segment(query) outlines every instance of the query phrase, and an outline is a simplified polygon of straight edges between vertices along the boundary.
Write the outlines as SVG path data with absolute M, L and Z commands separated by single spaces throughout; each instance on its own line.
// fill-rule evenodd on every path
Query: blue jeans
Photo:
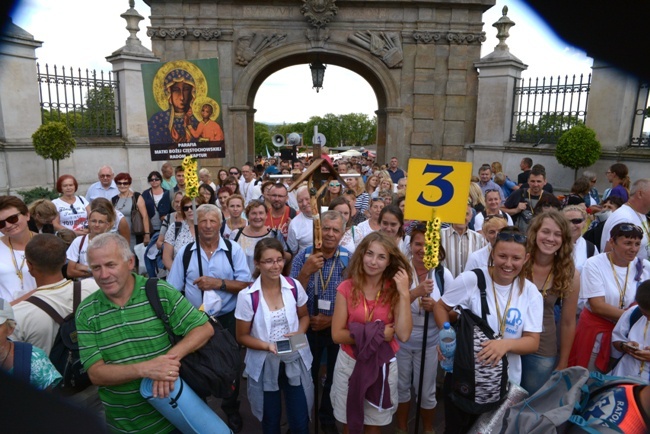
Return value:
M 539 390 L 550 377 L 557 363 L 557 357 L 547 357 L 531 354 L 527 355 L 521 356 L 522 366 L 522 371 L 521 386 L 528 391 L 529 395 L 532 395 Z
M 296 386 L 291 386 L 288 382 L 285 372 L 284 364 L 280 363 L 280 368 L 278 382 L 280 390 L 271 392 L 264 391 L 264 398 L 262 428 L 264 434 L 280 434 L 281 417 L 282 411 L 281 396 L 281 392 L 284 393 L 286 412 L 288 422 L 291 434 L 309 434 L 309 413 L 305 393 L 302 385 Z

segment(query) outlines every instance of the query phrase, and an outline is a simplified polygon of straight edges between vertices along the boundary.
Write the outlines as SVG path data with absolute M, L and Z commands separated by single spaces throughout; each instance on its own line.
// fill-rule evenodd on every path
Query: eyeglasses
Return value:
M 489 221 L 492 219 L 499 218 L 497 219 L 508 220 L 502 215 L 499 214 L 495 215 L 490 215 L 486 217 L 485 216 L 484 223 Z
M 149 181 L 147 182 L 158 182 L 162 180 L 159 178 L 151 178 L 147 180 Z
M 192 210 L 192 206 L 190 205 L 188 206 L 183 206 L 182 209 L 185 213 L 186 212 Z
M 586 220 L 583 218 L 575 218 L 573 219 L 569 219 L 569 221 L 573 224 L 577 225 L 580 224 Z
M 121 185 L 126 186 L 130 185 L 131 183 L 127 181 L 123 181 L 121 182 L 120 181 L 116 182 L 117 185 Z
M 518 233 L 506 232 L 499 232 L 497 235 L 496 239 L 499 241 L 514 241 L 517 243 L 526 245 L 527 238 L 526 236 Z
M 259 261 L 260 264 L 267 266 L 277 265 L 281 265 L 284 264 L 285 260 L 284 258 L 279 258 L 275 260 L 269 259 L 270 260 Z
M 236 171 L 232 171 L 228 173 L 231 175 L 236 176 L 240 175 L 238 174 L 240 173 Z
M 627 237 L 631 236 L 624 234 L 629 234 L 636 238 L 643 238 L 643 232 L 641 228 L 633 224 L 625 223 L 626 224 L 621 224 L 613 227 L 611 233 L 611 237 L 614 238 L 618 236 L 618 234 L 623 234 Z
M 16 224 L 18 221 L 21 214 L 22 213 L 17 213 L 15 214 L 10 216 L 3 220 L 0 220 L 0 229 L 4 229 L 5 228 L 7 223 L 12 224 Z
M 384 198 L 376 197 L 374 198 L 372 198 L 371 201 L 373 202 L 377 202 L 379 201 L 383 202 L 384 200 Z
M 341 184 L 338 182 L 330 182 L 329 185 L 329 187 L 340 187 Z
M 487 195 L 487 193 L 494 192 L 499 192 L 499 190 L 497 189 L 488 189 L 485 191 L 485 195 Z

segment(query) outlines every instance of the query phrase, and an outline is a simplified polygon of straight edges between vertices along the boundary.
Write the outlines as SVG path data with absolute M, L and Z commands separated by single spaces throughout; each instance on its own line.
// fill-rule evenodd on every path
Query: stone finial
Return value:
M 145 19 L 134 8 L 134 0 L 129 0 L 129 4 L 130 8 L 120 16 L 126 20 L 127 24 L 126 28 L 130 34 L 126 41 L 126 47 L 138 47 L 143 45 L 136 35 L 139 30 L 139 22 Z
M 508 8 L 507 6 L 504 6 L 502 10 L 502 17 L 498 21 L 493 24 L 493 27 L 498 28 L 497 37 L 499 40 L 499 44 L 495 48 L 495 50 L 509 51 L 508 46 L 505 41 L 509 36 L 509 29 L 516 24 L 507 16 Z

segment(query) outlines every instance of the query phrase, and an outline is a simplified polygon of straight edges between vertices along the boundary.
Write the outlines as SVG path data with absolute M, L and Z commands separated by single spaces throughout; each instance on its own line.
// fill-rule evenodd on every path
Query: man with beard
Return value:
M 535 166 L 531 171 L 528 181 L 528 188 L 522 188 L 513 192 L 506 200 L 502 209 L 504 211 L 513 217 L 514 223 L 522 233 L 526 233 L 530 222 L 534 214 L 533 210 L 537 204 L 539 200 L 545 197 L 549 200 L 554 197 L 551 193 L 544 191 L 543 188 L 546 183 L 546 178 L 545 171 Z
M 271 208 L 265 223 L 270 229 L 278 231 L 282 234 L 286 243 L 288 237 L 289 225 L 292 220 L 297 215 L 296 211 L 287 205 L 288 197 L 288 192 L 286 186 L 281 183 L 277 183 L 270 187 L 270 195 Z

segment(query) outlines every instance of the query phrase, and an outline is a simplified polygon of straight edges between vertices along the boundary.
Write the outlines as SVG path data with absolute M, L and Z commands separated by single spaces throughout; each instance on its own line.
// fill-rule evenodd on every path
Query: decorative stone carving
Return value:
M 216 29 L 204 28 L 197 28 L 192 31 L 193 36 L 198 39 L 203 39 L 207 41 L 211 40 L 215 40 L 220 38 L 222 34 L 221 30 Z
M 287 33 L 281 34 L 258 34 L 254 33 L 251 35 L 241 37 L 237 40 L 236 57 L 236 62 L 238 65 L 245 66 L 263 50 L 269 47 L 274 47 L 287 38 Z
M 365 31 L 357 32 L 348 38 L 349 41 L 368 50 L 374 55 L 378 57 L 390 68 L 396 68 L 401 67 L 403 58 L 401 39 L 397 32 L 388 32 Z
M 335 4 L 336 0 L 303 0 L 303 5 L 300 11 L 306 17 L 309 24 L 316 28 L 320 28 L 326 26 L 330 22 L 338 12 L 338 8 Z
M 471 32 L 440 32 L 418 31 L 414 31 L 412 37 L 418 43 L 422 43 L 426 44 L 431 43 L 438 43 L 439 41 L 458 44 L 483 43 L 486 39 L 485 32 L 469 33 Z
M 326 42 L 330 36 L 328 28 L 313 28 L 305 30 L 305 35 L 310 42 L 312 48 L 323 48 Z
M 149 27 L 147 31 L 147 36 L 152 38 L 165 39 L 180 39 L 184 38 L 187 34 L 187 29 L 183 28 L 157 28 Z
M 196 28 L 192 29 L 171 27 L 172 28 L 158 27 L 149 27 L 147 31 L 148 36 L 155 39 L 183 39 L 189 35 L 197 39 L 211 40 L 215 40 L 221 37 L 223 31 L 213 28 Z

